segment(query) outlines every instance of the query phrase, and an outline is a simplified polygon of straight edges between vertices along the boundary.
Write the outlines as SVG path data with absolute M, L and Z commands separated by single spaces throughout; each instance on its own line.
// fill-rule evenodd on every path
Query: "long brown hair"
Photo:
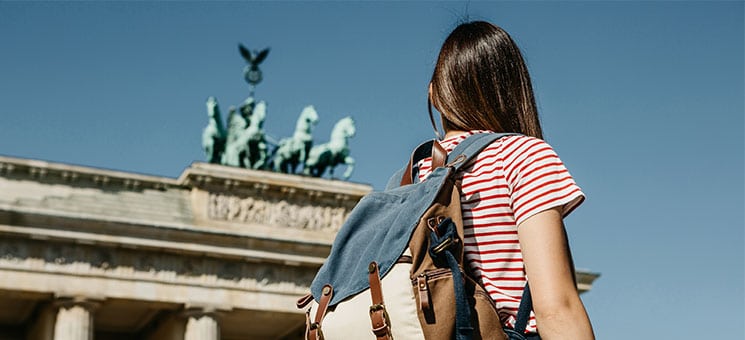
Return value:
M 515 132 L 542 139 L 542 133 L 530 78 L 524 61 L 519 49 L 510 36 L 501 28 L 487 22 L 476 21 L 462 24 L 453 30 L 442 45 L 432 77 L 429 104 L 430 116 L 432 104 L 441 114 L 444 130 L 472 130 L 485 129 L 497 132 Z

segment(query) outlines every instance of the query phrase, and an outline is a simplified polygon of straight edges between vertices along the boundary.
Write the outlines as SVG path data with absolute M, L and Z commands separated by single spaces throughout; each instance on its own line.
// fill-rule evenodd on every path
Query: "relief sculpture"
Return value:
M 342 207 L 318 206 L 292 203 L 282 199 L 271 200 L 259 199 L 252 197 L 240 197 L 221 194 L 210 194 L 208 211 L 209 217 L 213 219 L 255 223 L 276 226 L 280 226 L 300 229 L 338 231 L 348 214 L 348 210 Z

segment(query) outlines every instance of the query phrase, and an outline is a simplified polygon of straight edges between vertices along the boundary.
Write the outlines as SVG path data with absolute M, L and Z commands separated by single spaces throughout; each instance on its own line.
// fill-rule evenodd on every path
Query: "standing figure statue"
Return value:
M 229 110 L 227 128 L 227 135 L 225 145 L 225 149 L 220 163 L 224 165 L 245 167 L 243 163 L 247 149 L 247 142 L 245 141 L 243 136 L 248 125 L 248 121 L 244 118 L 243 114 L 237 112 L 235 107 L 231 106 Z
M 264 169 L 267 165 L 267 146 L 263 126 L 266 116 L 267 103 L 263 101 L 259 101 L 255 106 L 250 117 L 250 123 L 245 132 L 247 143 L 247 152 L 245 156 L 244 163 L 247 168 L 256 169 Z
M 252 96 L 248 96 L 240 106 L 238 110 L 241 115 L 247 122 L 249 121 L 252 114 L 255 106 L 256 106 L 255 100 Z
M 206 160 L 210 163 L 220 163 L 222 155 L 224 151 L 226 137 L 226 133 L 221 120 L 218 102 L 215 97 L 210 96 L 207 100 L 206 105 L 209 118 L 209 122 L 207 126 L 203 131 L 202 140 L 202 145 L 206 155 Z
M 309 153 L 313 142 L 312 132 L 319 119 L 316 111 L 311 104 L 303 109 L 296 123 L 296 127 L 292 138 L 284 138 L 280 140 L 277 147 L 274 151 L 274 155 L 272 167 L 274 171 L 279 172 L 294 174 L 298 165 L 306 162 Z
M 353 121 L 351 117 L 345 117 L 338 121 L 332 130 L 330 142 L 316 146 L 311 149 L 304 167 L 304 174 L 316 177 L 321 177 L 324 173 L 327 167 L 329 168 L 329 175 L 333 178 L 334 168 L 340 164 L 346 164 L 347 168 L 343 176 L 345 180 L 350 177 L 354 167 L 354 160 L 349 154 L 348 139 L 354 136 L 356 129 Z
M 232 107 L 229 117 L 228 130 L 228 135 L 225 150 L 222 159 L 222 164 L 226 165 L 246 168 L 259 169 L 264 168 L 266 164 L 267 150 L 263 128 L 263 124 L 266 117 L 266 103 L 262 101 L 255 103 L 253 97 L 248 97 L 240 108 L 240 114 Z

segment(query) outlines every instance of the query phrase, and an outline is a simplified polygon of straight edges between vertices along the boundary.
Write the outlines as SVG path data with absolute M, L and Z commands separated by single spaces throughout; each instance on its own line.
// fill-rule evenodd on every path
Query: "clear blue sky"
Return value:
M 202 159 L 201 132 L 207 121 L 205 98 L 216 95 L 223 108 L 240 103 L 248 95 L 236 43 L 241 42 L 253 49 L 273 48 L 262 66 L 265 78 L 255 95 L 269 103 L 266 131 L 276 137 L 290 136 L 303 105 L 314 104 L 321 118 L 315 134 L 317 143 L 327 141 L 333 122 L 346 115 L 354 116 L 359 131 L 350 144 L 358 165 L 351 179 L 381 188 L 392 171 L 401 166 L 413 145 L 432 136 L 426 113 L 426 89 L 438 48 L 449 31 L 464 18 L 489 20 L 507 29 L 522 48 L 532 75 L 547 141 L 555 148 L 589 198 L 567 221 L 577 266 L 602 273 L 591 291 L 583 296 L 599 339 L 654 339 L 742 338 L 745 320 L 744 179 L 744 2 L 384 2 L 380 3 L 308 2 L 207 2 L 55 3 L 0 2 L 0 154 L 175 177 L 193 161 Z

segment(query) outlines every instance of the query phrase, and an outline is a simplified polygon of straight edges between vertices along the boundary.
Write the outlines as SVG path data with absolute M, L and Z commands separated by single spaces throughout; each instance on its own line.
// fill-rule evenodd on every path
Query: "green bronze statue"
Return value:
M 228 114 L 226 127 L 223 127 L 218 103 L 216 97 L 209 97 L 206 104 L 210 123 L 203 129 L 202 144 L 208 162 L 231 166 L 295 174 L 302 163 L 302 174 L 320 177 L 329 169 L 329 174 L 333 179 L 335 167 L 341 163 L 347 166 L 343 178 L 348 179 L 353 171 L 354 159 L 349 156 L 348 140 L 355 134 L 354 122 L 351 117 L 344 118 L 337 122 L 332 131 L 330 142 L 313 147 L 313 130 L 319 119 L 318 115 L 313 106 L 306 106 L 299 115 L 294 133 L 291 137 L 282 139 L 278 142 L 265 134 L 263 125 L 267 114 L 267 102 L 254 100 L 254 87 L 263 80 L 262 73 L 258 66 L 265 60 L 269 52 L 268 48 L 261 51 L 251 51 L 239 43 L 239 51 L 248 64 L 243 70 L 245 79 L 249 85 L 249 96 L 238 108 L 231 106 Z M 274 146 L 273 150 L 269 152 L 269 145 Z
M 263 101 L 256 103 L 251 96 L 244 101 L 239 110 L 239 114 L 232 106 L 228 119 L 228 129 L 225 148 L 220 164 L 255 169 L 262 169 L 266 167 L 267 161 L 267 149 L 263 127 L 263 124 L 266 117 L 266 103 Z
M 245 156 L 245 149 L 246 143 L 241 140 L 244 132 L 248 125 L 247 121 L 244 117 L 242 113 L 238 113 L 235 107 L 230 106 L 227 122 L 227 135 L 225 145 L 225 149 L 220 163 L 224 165 L 243 167 L 242 160 Z
M 206 160 L 210 163 L 220 163 L 224 149 L 226 136 L 226 133 L 221 121 L 219 106 L 215 97 L 210 96 L 206 103 L 209 120 L 208 126 L 203 130 L 202 141 L 202 145 L 206 155 Z
M 334 179 L 334 168 L 340 164 L 345 164 L 347 168 L 343 176 L 345 180 L 350 177 L 354 167 L 355 160 L 349 156 L 350 151 L 348 145 L 349 138 L 353 137 L 356 131 L 354 122 L 351 117 L 345 117 L 338 121 L 332 130 L 331 137 L 329 142 L 312 147 L 304 166 L 304 174 L 320 178 L 328 167 L 329 171 L 329 175 Z
M 313 142 L 312 132 L 319 119 L 316 111 L 313 106 L 309 105 L 303 109 L 296 123 L 296 127 L 293 136 L 289 138 L 284 138 L 280 140 L 274 152 L 272 167 L 273 171 L 294 174 L 299 164 L 305 163 Z
M 250 123 L 245 132 L 247 143 L 246 153 L 244 163 L 247 168 L 256 169 L 264 169 L 267 165 L 267 146 L 263 125 L 266 117 L 267 105 L 265 101 L 259 101 L 255 106 L 249 120 Z

